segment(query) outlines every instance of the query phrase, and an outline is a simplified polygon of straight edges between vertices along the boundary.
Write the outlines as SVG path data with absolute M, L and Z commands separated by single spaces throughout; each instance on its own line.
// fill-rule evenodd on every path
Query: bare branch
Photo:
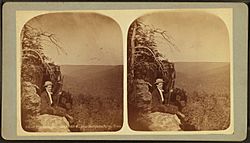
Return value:
M 174 44 L 174 40 L 168 33 L 167 35 L 167 31 L 163 30 L 162 30 L 159 28 L 155 28 L 154 25 L 150 25 L 152 26 L 146 24 L 141 21 L 137 21 L 138 24 L 142 26 L 139 26 L 138 25 L 137 29 L 142 28 L 142 30 L 138 31 L 141 33 L 141 37 L 146 37 L 150 36 L 148 35 L 149 33 L 153 34 L 156 33 L 160 35 L 162 35 L 160 36 L 164 38 L 163 39 L 167 41 L 168 46 L 171 50 L 172 51 L 174 49 L 178 51 L 179 53 L 180 51 L 180 49 Z M 143 26 L 145 28 L 140 27 Z
M 57 50 L 58 54 L 60 54 L 60 52 L 57 48 L 58 48 L 66 55 L 67 55 L 66 51 L 62 48 L 64 47 L 62 47 L 57 43 L 57 39 L 53 36 L 56 34 L 42 33 L 41 35 L 46 37 L 49 38 L 50 42 L 51 42 L 55 45 Z

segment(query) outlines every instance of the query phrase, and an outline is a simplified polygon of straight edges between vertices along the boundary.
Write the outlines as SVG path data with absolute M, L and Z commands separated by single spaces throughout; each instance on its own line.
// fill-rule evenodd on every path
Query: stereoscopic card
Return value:
M 224 141 L 239 141 L 246 139 L 247 119 L 247 16 L 248 9 L 244 3 L 113 3 L 56 3 L 6 2 L 3 7 L 3 62 L 2 113 L 2 137 L 7 140 L 104 140 L 183 140 Z

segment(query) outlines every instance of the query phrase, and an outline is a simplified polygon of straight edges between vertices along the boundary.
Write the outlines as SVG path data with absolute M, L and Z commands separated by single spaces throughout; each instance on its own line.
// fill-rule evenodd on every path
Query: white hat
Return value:
M 45 81 L 44 87 L 47 87 L 49 85 L 53 85 L 51 81 Z
M 163 79 L 160 78 L 156 79 L 156 80 L 155 84 L 162 83 L 164 83 Z

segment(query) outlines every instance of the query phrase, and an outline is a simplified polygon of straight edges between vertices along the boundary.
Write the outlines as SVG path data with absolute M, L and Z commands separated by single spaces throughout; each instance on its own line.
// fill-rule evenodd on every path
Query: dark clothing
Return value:
M 154 112 L 159 111 L 160 112 L 164 112 L 164 100 L 165 102 L 164 96 L 163 99 L 164 99 L 162 103 L 162 101 L 161 97 L 160 92 L 156 87 L 155 89 L 152 93 L 152 111 Z
M 152 93 L 152 105 L 154 106 L 158 105 L 163 104 L 163 103 L 165 100 L 163 96 L 164 101 L 162 103 L 161 94 L 160 96 L 160 92 L 156 87 L 155 89 Z
M 45 91 L 43 93 L 42 91 L 41 98 L 41 107 L 40 105 L 41 112 L 40 110 L 41 114 L 52 114 L 53 112 L 53 111 L 50 101 L 48 93 Z
M 43 93 L 42 91 L 41 98 L 41 104 L 40 109 L 41 109 L 40 113 L 43 114 L 48 114 L 60 116 L 65 116 L 66 114 L 66 113 L 65 109 L 61 108 L 57 106 L 56 105 L 57 100 L 55 95 L 54 97 L 52 94 L 52 101 L 53 101 L 51 105 L 50 101 L 49 96 L 47 92 L 45 90 Z
M 163 96 L 163 100 L 164 98 L 163 103 L 161 97 L 161 96 L 158 89 L 156 88 L 152 93 L 152 110 L 150 111 L 155 112 L 162 112 L 167 113 L 176 114 L 177 110 L 178 112 L 178 107 L 177 107 L 170 105 L 169 104 L 168 106 L 164 103 L 168 101 L 167 100 L 164 96 L 164 93 Z

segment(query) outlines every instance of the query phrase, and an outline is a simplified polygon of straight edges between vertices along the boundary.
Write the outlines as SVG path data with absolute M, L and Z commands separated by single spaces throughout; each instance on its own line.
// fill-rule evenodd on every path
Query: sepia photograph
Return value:
M 122 34 L 119 25 L 111 18 L 100 14 L 87 12 L 59 12 L 57 13 L 49 13 L 36 16 L 31 19 L 23 26 L 20 37 L 21 45 L 21 99 L 21 120 L 22 128 L 28 132 L 90 132 L 117 131 L 121 129 L 123 122 L 123 61 Z
M 139 17 L 130 26 L 128 31 L 127 46 L 127 52 L 128 94 L 128 118 L 130 128 L 136 131 L 217 131 L 229 129 L 231 120 L 230 75 L 230 40 L 228 27 L 220 17 L 216 15 L 202 11 L 180 11 L 176 10 L 174 11 L 152 12 Z
M 247 137 L 247 51 L 248 7 L 243 3 L 176 3 L 152 2 L 148 3 L 140 2 L 131 3 L 121 2 L 97 2 L 57 2 L 53 3 L 47 2 L 8 2 L 3 5 L 3 12 L 2 87 L 1 135 L 4 140 L 122 140 L 137 141 L 141 140 L 170 141 L 243 141 Z

